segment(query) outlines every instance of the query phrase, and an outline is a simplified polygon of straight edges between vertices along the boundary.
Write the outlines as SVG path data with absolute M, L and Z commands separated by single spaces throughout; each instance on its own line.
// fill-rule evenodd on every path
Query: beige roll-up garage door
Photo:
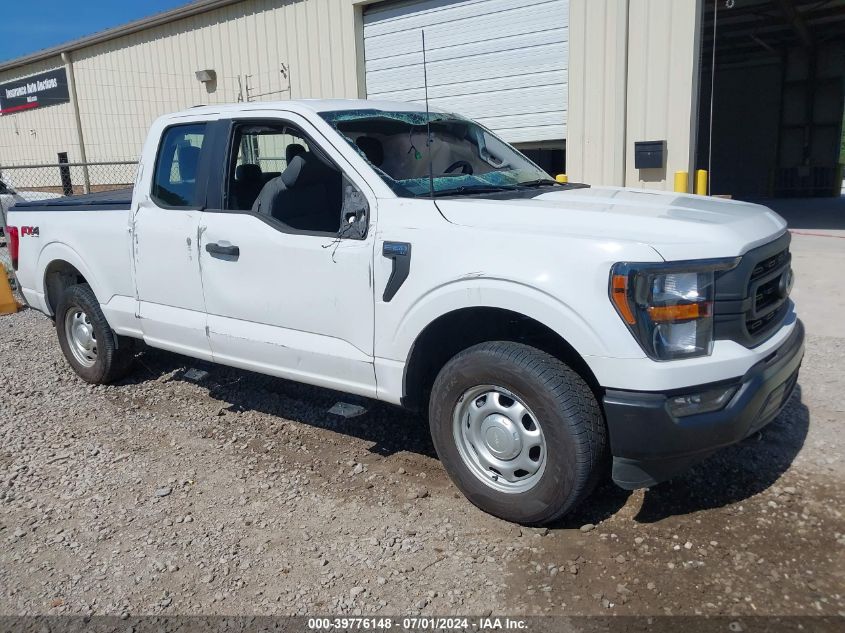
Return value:
M 371 99 L 391 99 L 420 102 L 424 101 L 424 78 L 422 60 L 421 31 L 425 29 L 430 102 L 434 105 L 477 119 L 511 142 L 524 143 L 566 139 L 569 0 L 411 0 L 402 2 L 387 2 L 374 5 L 364 13 L 364 42 L 367 95 Z

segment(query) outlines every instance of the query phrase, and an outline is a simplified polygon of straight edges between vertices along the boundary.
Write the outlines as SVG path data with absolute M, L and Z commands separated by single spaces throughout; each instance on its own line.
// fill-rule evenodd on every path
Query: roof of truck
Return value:
M 399 112 L 423 112 L 426 108 L 425 104 L 409 102 L 384 100 L 344 99 L 307 99 L 301 100 L 246 102 L 193 107 L 187 110 L 166 115 L 168 117 L 194 116 L 200 114 L 210 114 L 240 112 L 262 110 L 280 110 L 291 111 L 303 114 L 337 111 L 372 110 L 377 110 Z M 432 112 L 444 112 L 441 108 L 429 107 Z

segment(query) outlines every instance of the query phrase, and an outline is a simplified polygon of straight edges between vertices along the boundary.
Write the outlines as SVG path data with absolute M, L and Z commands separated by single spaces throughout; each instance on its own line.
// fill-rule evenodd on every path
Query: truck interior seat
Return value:
M 306 150 L 304 146 L 298 143 L 292 143 L 287 146 L 285 151 L 286 157 L 286 165 L 289 166 L 295 157 L 300 156 L 306 154 Z
M 277 190 L 270 205 L 270 212 L 273 217 L 287 225 L 299 230 L 337 233 L 340 227 L 340 216 L 342 204 L 342 176 L 338 170 L 326 164 L 311 153 L 307 152 L 294 158 L 280 177 L 283 187 Z
M 234 202 L 237 209 L 244 210 L 250 209 L 254 203 L 265 183 L 264 175 L 258 165 L 248 163 L 237 166 L 235 171 L 234 192 Z
M 188 145 L 179 148 L 178 155 L 178 161 L 179 175 L 182 182 L 195 182 L 198 169 L 201 148 Z

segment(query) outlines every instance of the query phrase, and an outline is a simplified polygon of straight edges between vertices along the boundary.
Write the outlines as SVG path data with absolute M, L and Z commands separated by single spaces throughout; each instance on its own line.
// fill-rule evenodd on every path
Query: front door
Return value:
M 370 396 L 376 395 L 373 361 L 373 290 L 372 283 L 373 231 L 368 229 L 372 205 L 363 194 L 366 186 L 360 178 L 341 168 L 343 158 L 312 140 L 320 136 L 305 121 L 292 117 L 287 121 L 259 119 L 235 121 L 231 126 L 228 160 L 219 208 L 208 208 L 202 215 L 202 279 L 208 316 L 208 330 L 214 361 L 313 384 Z
M 162 131 L 154 172 L 138 183 L 140 191 L 149 192 L 135 196 L 133 231 L 134 271 L 141 327 L 146 342 L 153 346 L 204 359 L 211 360 L 211 352 L 206 330 L 206 313 L 200 275 L 199 238 L 198 232 L 205 186 L 202 181 L 200 166 L 208 124 L 200 122 L 172 126 Z

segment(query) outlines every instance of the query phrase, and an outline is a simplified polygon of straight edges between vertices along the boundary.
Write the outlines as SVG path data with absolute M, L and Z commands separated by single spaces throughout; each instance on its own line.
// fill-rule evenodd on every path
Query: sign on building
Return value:
M 23 111 L 45 107 L 69 102 L 69 91 L 66 70 L 63 68 L 58 69 L 5 83 L 0 85 L 0 115 L 7 115 Z

